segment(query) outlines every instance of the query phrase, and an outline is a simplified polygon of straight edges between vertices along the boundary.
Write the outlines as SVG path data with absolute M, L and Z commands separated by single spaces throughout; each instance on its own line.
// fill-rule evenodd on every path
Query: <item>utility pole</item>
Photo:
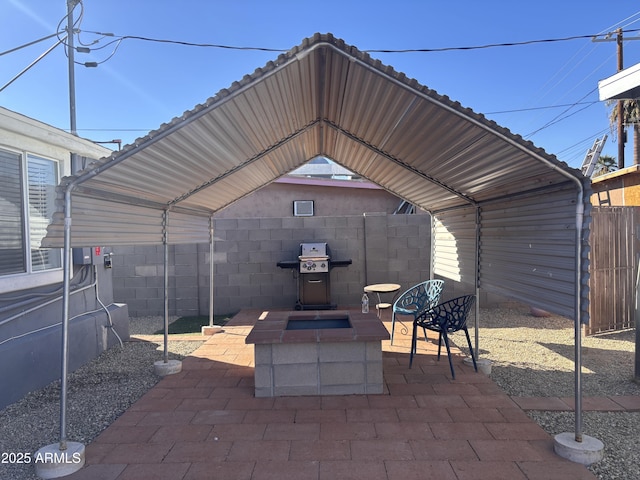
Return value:
M 624 148 L 625 144 L 624 117 L 624 100 L 618 100 L 616 105 L 618 148 L 618 169 L 624 169 Z M 607 33 L 602 39 L 597 36 L 592 38 L 592 42 L 600 42 L 615 41 L 617 45 L 617 72 L 623 71 L 623 31 L 620 27 L 616 32 L 615 39 L 611 33 Z M 626 40 L 640 40 L 640 36 L 634 36 L 636 37 L 626 38 Z
M 617 100 L 617 116 L 618 152 L 618 169 L 624 169 L 624 149 L 625 145 L 624 118 L 624 105 L 622 100 Z M 617 71 L 619 72 L 623 70 L 623 36 L 622 29 L 618 29 L 616 33 L 617 53 Z
M 70 133 L 77 136 L 76 121 L 75 83 L 75 70 L 74 43 L 73 20 L 73 11 L 79 0 L 67 0 L 67 42 L 68 64 L 69 88 L 70 112 Z

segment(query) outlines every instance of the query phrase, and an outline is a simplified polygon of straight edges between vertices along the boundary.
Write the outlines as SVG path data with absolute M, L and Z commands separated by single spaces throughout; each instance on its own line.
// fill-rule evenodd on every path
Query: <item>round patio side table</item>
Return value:
M 368 293 L 375 293 L 377 297 L 376 308 L 378 319 L 381 315 L 381 310 L 386 309 L 391 307 L 393 302 L 383 302 L 381 298 L 381 294 L 385 294 L 394 293 L 400 290 L 401 285 L 393 283 L 383 283 L 379 284 L 374 284 L 368 285 L 364 287 L 364 291 Z

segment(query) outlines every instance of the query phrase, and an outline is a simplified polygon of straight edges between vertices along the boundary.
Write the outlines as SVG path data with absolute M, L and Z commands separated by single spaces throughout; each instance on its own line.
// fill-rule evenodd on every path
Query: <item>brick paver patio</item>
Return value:
M 408 369 L 409 336 L 397 333 L 393 346 L 383 340 L 385 393 L 378 395 L 322 396 L 255 398 L 253 382 L 253 345 L 245 345 L 245 338 L 260 312 L 247 310 L 237 314 L 221 333 L 211 336 L 204 345 L 183 361 L 183 371 L 162 380 L 86 447 L 86 466 L 66 479 L 104 480 L 163 479 L 180 480 L 213 479 L 238 480 L 345 480 L 352 479 L 381 480 L 473 480 L 477 479 L 506 480 L 595 479 L 585 467 L 557 456 L 553 451 L 553 438 L 527 416 L 523 409 L 570 409 L 569 399 L 518 399 L 507 396 L 485 375 L 464 364 L 459 351 L 455 362 L 456 380 L 452 381 L 446 356 L 436 362 L 437 345 L 420 340 L 412 369 Z M 594 402 L 596 407 L 625 408 L 625 402 L 606 399 Z M 628 399 L 628 407 L 639 407 Z

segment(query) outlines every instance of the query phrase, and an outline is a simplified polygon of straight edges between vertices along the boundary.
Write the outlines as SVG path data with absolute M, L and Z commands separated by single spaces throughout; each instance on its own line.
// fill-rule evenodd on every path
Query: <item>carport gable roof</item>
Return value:
M 85 246 L 100 243 L 122 244 L 163 243 L 161 212 L 170 211 L 184 220 L 182 238 L 173 236 L 171 243 L 203 241 L 206 237 L 184 233 L 194 217 L 207 217 L 320 155 L 325 156 L 425 210 L 436 212 L 554 186 L 584 177 L 580 173 L 499 125 L 422 85 L 328 34 L 318 34 L 187 112 L 76 175 L 62 180 L 59 195 L 68 187 L 73 197 L 72 246 Z M 62 202 L 42 246 L 63 246 L 63 222 Z M 194 233 L 207 222 L 195 220 Z M 102 211 L 102 218 L 91 220 L 91 216 Z M 104 239 L 108 229 L 116 235 Z
M 58 192 L 63 198 L 42 246 L 64 247 L 67 261 L 70 246 L 165 244 L 165 285 L 168 285 L 167 244 L 210 242 L 213 260 L 213 213 L 322 154 L 406 200 L 434 213 L 433 273 L 525 301 L 584 322 L 588 321 L 588 250 L 581 247 L 588 233 L 589 179 L 513 133 L 408 78 L 332 36 L 318 34 L 175 120 L 61 183 Z M 65 262 L 64 306 L 69 304 L 69 261 Z M 580 430 L 580 391 L 576 388 L 576 437 Z M 581 375 L 579 348 L 576 355 L 576 385 Z M 63 320 L 63 336 L 69 320 L 67 311 Z M 580 327 L 576 327 L 576 343 L 579 347 Z M 213 315 L 213 287 L 209 304 Z

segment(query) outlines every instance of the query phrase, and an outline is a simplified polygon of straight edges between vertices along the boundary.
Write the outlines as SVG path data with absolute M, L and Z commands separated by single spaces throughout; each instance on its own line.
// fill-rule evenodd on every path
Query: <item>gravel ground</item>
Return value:
M 124 343 L 124 348 L 115 347 L 105 352 L 96 359 L 69 375 L 68 388 L 67 429 L 69 440 L 87 444 L 106 428 L 161 379 L 154 372 L 154 362 L 163 359 L 163 344 L 161 338 L 158 343 L 135 341 Z M 33 455 L 39 448 L 59 442 L 60 394 L 60 382 L 58 381 L 40 390 L 29 393 L 21 400 L 0 411 L 0 452 L 11 453 L 27 452 Z M 0 463 L 0 480 L 38 480 L 32 464 Z M 163 327 L 163 319 L 155 317 L 131 318 L 130 329 L 131 334 L 150 335 Z M 204 343 L 199 341 L 170 341 L 168 343 L 169 359 L 182 359 Z
M 510 396 L 557 396 L 574 397 L 574 337 L 573 322 L 562 317 L 533 318 L 527 308 L 481 309 L 480 357 L 492 360 L 492 379 Z M 160 380 L 153 372 L 153 362 L 162 359 L 162 341 L 157 343 L 141 342 L 126 342 L 123 349 L 113 348 L 72 374 L 69 379 L 67 426 L 71 440 L 87 444 Z M 626 395 L 640 395 L 640 385 L 633 382 L 635 354 L 635 329 L 622 332 L 583 338 L 583 396 Z M 0 452 L 32 452 L 59 440 L 59 382 L 55 382 L 0 411 Z M 603 441 L 605 445 L 605 459 L 588 468 L 601 480 L 623 480 L 640 479 L 640 413 L 603 413 L 583 412 L 583 433 Z M 574 416 L 571 412 L 530 412 L 530 416 L 551 434 L 575 431 Z M 0 464 L 0 480 L 36 480 L 32 465 Z M 162 318 L 138 318 L 131 321 L 130 334 L 152 334 L 162 327 Z M 200 346 L 200 341 L 169 341 L 170 358 L 182 358 Z M 463 349 L 467 341 L 457 333 L 452 340 Z
M 535 396 L 574 397 L 575 380 L 574 369 L 574 322 L 562 317 L 533 318 L 527 308 L 481 309 L 479 337 L 480 358 L 492 360 L 491 378 L 508 394 L 514 396 Z M 635 346 L 635 328 L 619 332 L 582 337 L 582 384 L 583 396 L 640 395 L 640 384 L 634 382 Z M 605 459 L 588 467 L 600 480 L 623 480 L 640 479 L 640 412 L 611 413 L 607 412 L 583 412 L 582 432 L 603 442 L 605 446 Z M 571 412 L 532 411 L 528 415 L 550 434 L 575 431 L 575 415 Z M 463 350 L 467 340 L 457 333 L 454 342 Z

